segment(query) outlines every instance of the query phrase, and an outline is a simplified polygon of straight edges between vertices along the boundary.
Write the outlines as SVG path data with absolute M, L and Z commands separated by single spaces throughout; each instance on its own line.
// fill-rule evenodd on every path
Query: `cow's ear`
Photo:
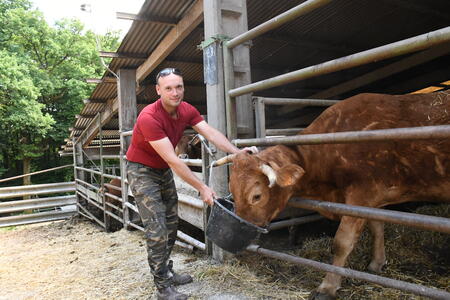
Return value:
M 290 164 L 280 168 L 276 171 L 277 175 L 276 183 L 280 186 L 283 187 L 288 187 L 296 185 L 301 178 L 305 173 L 305 170 L 301 167 L 297 165 L 293 164 Z

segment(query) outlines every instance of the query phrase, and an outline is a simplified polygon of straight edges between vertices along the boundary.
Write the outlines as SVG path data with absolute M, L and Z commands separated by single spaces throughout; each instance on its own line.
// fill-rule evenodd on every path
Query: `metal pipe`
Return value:
M 103 155 L 103 158 L 106 159 L 120 159 L 120 155 Z
M 382 142 L 404 140 L 433 139 L 442 139 L 450 137 L 450 125 L 442 125 L 438 126 L 429 126 L 387 129 L 360 131 L 352 131 L 318 134 L 305 134 L 287 137 L 260 138 L 254 139 L 237 139 L 232 142 L 238 147 L 247 146 L 267 146 L 283 144 L 284 145 L 303 145 L 326 144 L 354 143 L 371 142 Z
M 102 172 L 82 167 L 78 167 L 78 166 L 74 169 L 81 170 L 91 173 L 106 177 L 112 179 L 122 179 L 120 178 L 122 177 L 113 175 L 107 174 L 102 174 Z
M 177 231 L 177 237 L 185 242 L 194 246 L 204 251 L 205 249 L 205 244 L 195 239 L 184 233 L 180 231 Z
M 25 174 L 12 177 L 1 179 L 0 178 L 0 182 L 3 182 L 20 178 L 27 176 L 35 175 L 38 174 L 43 173 L 60 169 L 68 167 L 72 167 L 75 165 L 71 164 L 70 165 L 66 165 L 53 168 L 43 170 L 30 173 Z
M 436 299 L 450 299 L 450 293 L 437 289 L 423 286 L 376 275 L 366 273 L 346 268 L 331 265 L 291 255 L 262 248 L 257 245 L 251 245 L 246 248 L 247 251 L 258 253 L 270 257 L 290 262 L 298 265 L 302 265 L 314 268 L 322 271 L 334 273 L 343 276 L 367 281 L 372 283 L 413 293 L 419 295 Z
M 226 131 L 228 139 L 232 140 L 237 137 L 237 126 L 236 103 L 234 97 L 231 97 L 227 91 L 231 90 L 234 86 L 234 64 L 233 53 L 232 49 L 227 47 L 223 47 L 223 66 L 224 78 L 225 100 L 226 124 Z
M 200 159 L 179 159 L 182 161 L 187 165 L 190 166 L 194 166 L 201 167 L 202 165 L 202 160 Z
M 126 136 L 131 136 L 133 132 L 133 130 L 128 131 L 122 132 L 121 131 L 120 135 L 125 137 Z
M 311 99 L 305 99 L 283 98 L 273 98 L 257 97 L 253 97 L 257 99 L 262 99 L 263 102 L 267 105 L 289 105 L 310 106 L 331 106 L 341 101 L 337 100 L 333 100 Z
M 79 203 L 77 203 L 77 207 L 85 214 L 89 216 L 92 220 L 96 221 L 101 227 L 103 227 L 105 226 L 104 222 L 101 221 L 97 218 L 90 212 Z
M 303 3 L 273 18 L 265 22 L 242 34 L 234 38 L 226 43 L 226 47 L 233 48 L 245 42 L 261 35 L 271 30 L 279 27 L 286 23 L 291 21 L 302 15 L 306 14 L 332 1 L 330 0 L 311 0 Z
M 446 42 L 450 40 L 450 26 L 439 30 L 434 31 L 414 37 L 403 40 L 361 52 L 343 57 L 313 66 L 308 67 L 254 83 L 227 91 L 230 97 L 236 97 L 245 94 L 271 88 L 320 75 L 342 70 L 377 61 L 421 50 Z
M 351 205 L 306 199 L 302 199 L 300 200 L 292 200 L 287 204 L 292 207 L 314 210 L 320 212 L 336 213 L 335 214 L 371 219 L 386 222 L 410 226 L 418 228 L 442 232 L 446 233 L 450 233 L 450 219 L 444 218 L 442 217 L 428 216 L 418 214 L 394 211 L 391 211 L 383 209 Z
M 76 179 L 76 183 L 77 182 L 87 186 L 88 187 L 92 189 L 96 190 L 96 192 L 99 192 L 100 188 L 86 182 L 79 179 Z
M 124 205 L 129 208 L 138 213 L 139 213 L 139 212 L 136 206 L 129 202 L 124 202 Z
M 199 209 L 203 209 L 203 201 L 200 200 L 194 197 L 189 196 L 184 194 L 179 194 L 178 197 L 178 201 L 185 204 L 193 207 Z
M 270 223 L 267 229 L 270 231 L 273 230 L 276 230 L 287 227 L 292 226 L 308 223 L 324 219 L 324 217 L 320 215 L 316 214 L 312 215 L 304 216 L 287 220 L 286 220 Z

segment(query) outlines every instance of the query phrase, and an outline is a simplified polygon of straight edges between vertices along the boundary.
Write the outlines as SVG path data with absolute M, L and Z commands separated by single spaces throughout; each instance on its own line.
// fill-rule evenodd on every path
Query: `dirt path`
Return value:
M 76 218 L 66 221 L 17 227 L 12 230 L 0 229 L 0 300 L 57 299 L 154 299 L 154 288 L 146 259 L 146 250 L 142 232 L 122 230 L 112 233 L 105 233 L 102 229 L 88 221 Z M 310 292 L 320 283 L 324 274 L 315 270 L 248 253 L 237 256 L 226 263 L 219 265 L 209 260 L 203 252 L 192 252 L 176 246 L 172 255 L 175 270 L 189 273 L 194 276 L 194 282 L 178 289 L 190 295 L 190 299 L 221 300 L 232 300 L 307 299 Z M 449 235 L 415 230 L 395 225 L 386 227 L 386 245 L 388 264 L 382 275 L 415 283 L 449 290 L 450 282 Z M 325 262 L 331 261 L 332 235 L 325 235 L 318 232 L 311 238 L 303 237 L 301 245 L 286 251 L 284 232 L 276 232 L 267 247 L 277 249 L 303 257 Z M 344 300 L 377 299 L 426 299 L 411 294 L 355 280 L 345 279 L 337 297 Z M 366 232 L 349 260 L 349 268 L 364 271 L 370 258 L 370 240 Z M 450 217 L 449 206 L 438 206 L 434 208 L 444 217 Z M 301 229 L 304 233 L 317 231 L 317 224 L 304 224 Z
M 146 260 L 146 252 L 142 232 L 121 230 L 114 233 L 105 233 L 98 227 L 89 222 L 76 220 L 19 227 L 9 231 L 0 231 L 0 300 L 46 299 L 156 299 L 153 295 L 155 291 Z M 195 279 L 193 283 L 179 288 L 179 290 L 191 295 L 191 299 L 252 299 L 251 288 L 246 294 L 241 292 L 242 286 L 235 288 L 229 283 L 214 278 L 220 278 L 221 268 L 213 265 L 203 254 L 190 253 L 182 248 L 176 246 L 172 257 L 176 270 L 191 273 Z

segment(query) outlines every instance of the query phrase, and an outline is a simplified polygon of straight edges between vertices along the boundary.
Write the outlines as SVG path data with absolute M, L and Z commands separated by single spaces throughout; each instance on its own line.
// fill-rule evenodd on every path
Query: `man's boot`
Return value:
M 172 286 L 169 286 L 169 287 L 158 289 L 157 294 L 157 299 L 160 300 L 184 300 L 188 299 L 188 295 L 180 293 Z
M 179 274 L 174 272 L 173 269 L 173 262 L 171 259 L 168 264 L 169 276 L 173 277 L 172 278 L 172 281 L 174 285 L 183 285 L 189 283 L 190 283 L 194 280 L 193 279 L 189 274 Z

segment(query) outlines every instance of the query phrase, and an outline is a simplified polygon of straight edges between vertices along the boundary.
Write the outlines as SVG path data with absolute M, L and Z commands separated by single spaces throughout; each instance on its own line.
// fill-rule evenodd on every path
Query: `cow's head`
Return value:
M 296 185 L 305 172 L 299 165 L 291 162 L 291 158 L 284 155 L 283 151 L 275 151 L 272 156 L 268 153 L 263 152 L 256 154 L 240 153 L 233 158 L 230 179 L 230 190 L 234 197 L 236 214 L 250 222 L 260 226 L 265 226 L 283 210 L 292 194 Z
M 183 135 L 175 148 L 175 153 L 179 158 L 184 159 L 196 159 L 201 158 L 201 141 L 198 135 L 191 134 L 189 135 Z

